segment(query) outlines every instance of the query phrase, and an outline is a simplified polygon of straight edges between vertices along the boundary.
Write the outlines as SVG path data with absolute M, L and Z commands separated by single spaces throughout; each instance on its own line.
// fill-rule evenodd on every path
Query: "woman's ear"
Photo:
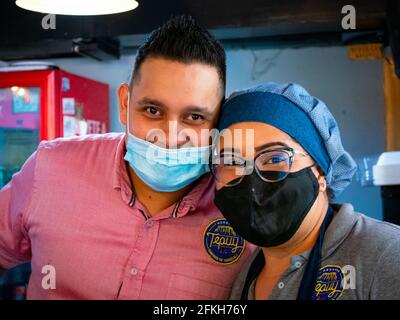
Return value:
M 318 179 L 320 188 L 319 189 L 320 192 L 325 192 L 327 190 L 327 186 L 325 176 L 320 176 Z
M 328 189 L 327 188 L 326 178 L 323 172 L 319 167 L 320 166 L 315 166 L 314 174 L 315 174 L 318 181 L 319 187 L 319 192 L 324 192 Z

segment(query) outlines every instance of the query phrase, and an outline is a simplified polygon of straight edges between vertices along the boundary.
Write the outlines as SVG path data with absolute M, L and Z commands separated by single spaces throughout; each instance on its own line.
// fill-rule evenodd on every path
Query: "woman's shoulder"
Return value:
M 337 213 L 338 218 L 335 225 L 337 229 L 347 230 L 347 232 L 342 232 L 339 246 L 341 252 L 347 256 L 351 256 L 355 263 L 359 263 L 365 266 L 369 269 L 378 266 L 381 268 L 394 268 L 399 272 L 400 258 L 400 226 L 388 222 L 382 221 L 369 217 L 362 213 L 356 212 L 350 204 L 340 205 L 340 209 Z
M 359 241 L 365 240 L 369 240 L 369 243 L 381 244 L 386 244 L 392 241 L 400 241 L 400 226 L 387 222 L 375 219 L 359 212 L 355 211 L 351 204 L 342 204 L 333 206 L 336 212 L 333 224 L 336 230 L 341 229 L 347 229 L 347 230 L 351 237 L 355 238 Z
M 398 275 L 400 271 L 400 226 L 388 222 L 377 220 L 357 212 L 359 218 L 352 234 L 353 242 L 359 243 L 359 253 L 368 264 L 369 268 L 365 272 L 370 272 L 371 276 L 369 299 L 400 299 L 400 292 L 398 289 L 400 286 L 400 279 Z
M 353 232 L 354 236 L 367 239 L 374 242 L 376 246 L 382 245 L 386 247 L 390 244 L 397 243 L 400 245 L 400 226 L 392 223 L 375 219 L 362 213 L 356 212 L 354 214 L 358 215 L 358 220 Z

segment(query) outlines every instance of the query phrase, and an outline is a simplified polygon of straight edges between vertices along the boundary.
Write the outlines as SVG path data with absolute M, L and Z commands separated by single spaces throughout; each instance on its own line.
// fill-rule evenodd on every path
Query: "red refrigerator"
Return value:
M 13 174 L 19 171 L 24 162 L 36 149 L 41 140 L 48 140 L 61 137 L 109 132 L 109 85 L 64 71 L 53 65 L 43 65 L 35 63 L 27 65 L 17 65 L 0 68 L 0 189 L 10 181 Z M 26 287 L 30 274 L 30 264 L 26 263 L 9 270 L 4 276 L 0 277 L 0 299 L 24 299 L 26 294 Z
M 20 65 L 0 68 L 0 188 L 2 188 L 20 168 L 25 161 L 36 149 L 39 141 L 70 136 L 109 132 L 109 85 L 64 71 L 53 65 L 34 65 Z

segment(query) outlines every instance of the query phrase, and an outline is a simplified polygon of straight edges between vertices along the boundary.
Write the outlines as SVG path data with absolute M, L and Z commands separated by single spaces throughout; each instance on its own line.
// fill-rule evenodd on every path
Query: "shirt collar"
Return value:
M 331 204 L 331 205 L 335 211 L 334 217 L 327 229 L 325 234 L 321 252 L 321 260 L 323 260 L 330 256 L 345 240 L 348 236 L 354 227 L 358 220 L 360 216 L 358 213 L 354 212 L 354 207 L 350 204 Z M 310 250 L 296 256 L 292 257 L 292 265 L 299 260 L 308 260 L 310 254 Z
M 210 202 L 213 202 L 215 191 L 215 185 L 213 177 L 208 173 L 201 178 L 197 183 L 178 203 L 178 207 L 175 214 L 175 217 L 180 217 L 184 216 L 189 213 L 199 209 L 203 206 L 204 207 L 208 206 Z
M 360 217 L 360 214 L 354 212 L 354 207 L 350 204 L 332 204 L 332 206 L 336 212 L 334 218 L 326 231 L 322 248 L 321 257 L 322 259 L 326 259 L 330 255 L 342 244 L 351 232 L 356 224 Z
M 179 201 L 165 210 L 165 214 L 162 213 L 154 219 L 161 218 L 165 215 L 171 216 L 176 218 L 184 216 L 190 212 L 194 211 L 202 206 L 206 206 L 213 201 L 215 184 L 211 174 L 208 173 L 201 177 L 191 190 Z M 124 202 L 128 203 L 132 202 L 133 194 L 127 166 L 128 165 L 124 158 L 126 151 L 126 134 L 122 134 L 117 146 L 116 152 L 114 157 L 113 174 L 113 188 L 121 190 L 121 196 Z
M 353 229 L 360 217 L 360 214 L 354 212 L 354 207 L 350 204 L 345 204 L 339 205 L 333 204 L 332 206 L 336 213 L 325 234 L 323 245 L 322 244 L 321 260 L 325 259 L 333 253 L 346 239 Z M 310 250 L 296 256 L 291 257 L 291 263 L 287 270 L 283 273 L 282 278 L 287 276 L 298 269 L 308 261 L 310 254 Z M 254 252 L 246 268 L 248 274 L 250 268 L 253 264 L 263 248 L 259 247 Z M 249 300 L 254 296 L 254 289 L 255 279 L 254 279 L 249 289 Z M 263 265 L 258 267 L 263 267 L 265 263 L 261 259 L 257 261 Z
M 354 226 L 357 222 L 359 218 L 359 214 L 354 212 L 354 207 L 350 204 L 331 204 L 335 211 L 334 217 L 327 229 L 325 234 L 321 252 L 321 260 L 323 260 L 330 256 L 345 240 L 350 233 Z M 291 257 L 291 263 L 288 270 L 284 274 L 286 275 L 298 269 L 300 264 L 302 265 L 307 262 L 310 256 L 311 250 L 308 250 L 300 254 Z
M 188 214 L 200 211 L 203 207 L 206 208 L 210 206 L 210 203 L 213 203 L 214 195 L 214 180 L 210 174 L 206 174 L 201 178 L 197 181 L 193 188 L 184 196 L 178 201 L 171 206 L 167 208 L 151 219 L 158 220 L 168 218 L 180 218 L 185 216 Z
M 121 134 L 120 142 L 119 140 L 116 151 L 114 156 L 113 171 L 113 185 L 114 189 L 121 189 L 121 196 L 125 203 L 130 203 L 132 196 L 132 191 L 130 179 L 128 174 L 127 165 L 124 158 L 126 151 L 126 143 L 125 145 L 126 134 Z

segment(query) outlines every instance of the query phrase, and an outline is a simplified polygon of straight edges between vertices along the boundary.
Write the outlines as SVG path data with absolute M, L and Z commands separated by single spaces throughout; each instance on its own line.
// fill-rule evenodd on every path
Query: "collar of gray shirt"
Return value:
M 357 270 L 357 290 L 348 290 L 342 298 L 346 299 L 378 297 L 382 298 L 393 297 L 393 290 L 387 290 L 388 287 L 400 287 L 400 277 L 388 275 L 398 274 L 400 261 L 400 227 L 395 225 L 373 219 L 359 213 L 355 212 L 351 204 L 344 204 L 338 205 L 332 204 L 335 211 L 335 215 L 325 234 L 321 255 L 321 260 L 324 264 L 351 265 L 355 266 Z M 271 293 L 270 299 L 296 299 L 299 286 L 310 251 L 291 257 L 291 265 L 283 274 Z M 240 299 L 247 275 L 250 267 L 261 248 L 258 248 L 244 265 L 235 282 L 231 292 L 231 299 Z M 249 292 L 248 299 L 254 299 L 254 286 L 256 281 L 252 282 Z

